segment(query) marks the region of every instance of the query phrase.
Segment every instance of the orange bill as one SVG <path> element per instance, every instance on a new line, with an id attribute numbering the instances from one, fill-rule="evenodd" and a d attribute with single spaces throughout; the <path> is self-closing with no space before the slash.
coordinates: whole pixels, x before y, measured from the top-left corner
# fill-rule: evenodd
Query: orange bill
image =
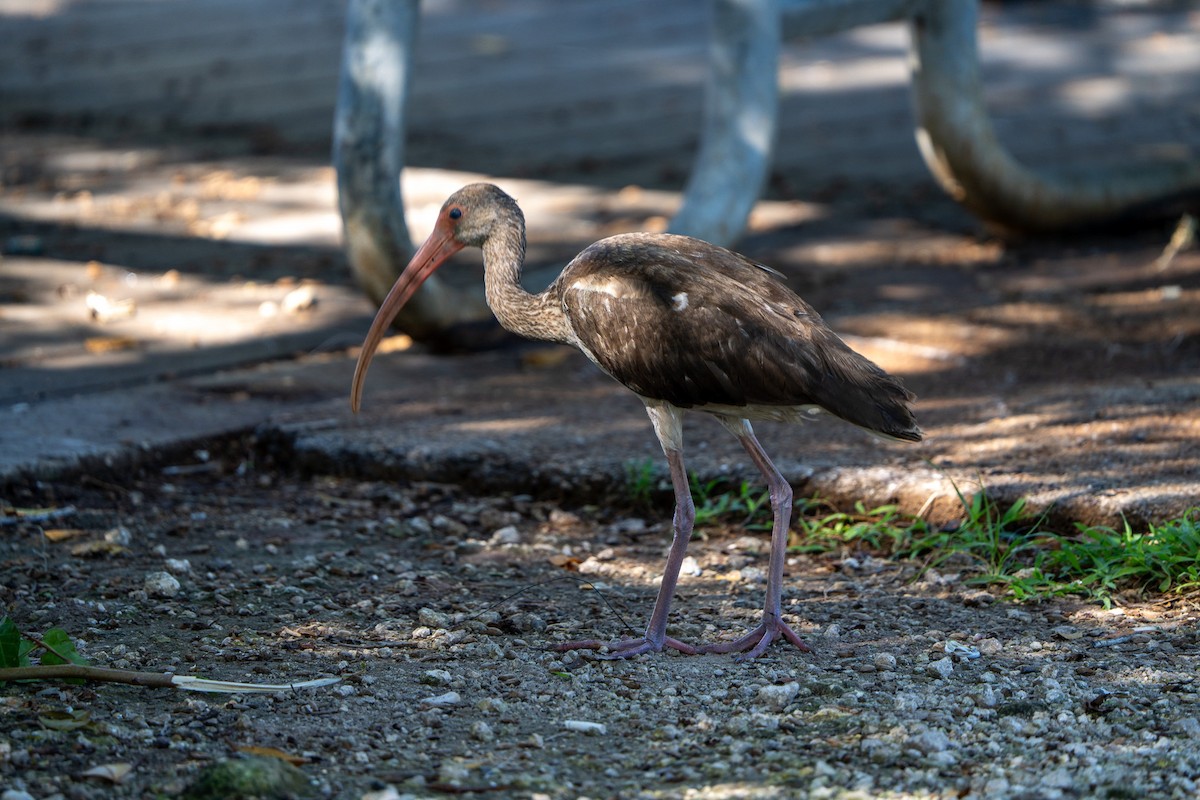
<path id="1" fill-rule="evenodd" d="M 368 366 L 374 354 L 395 317 L 428 277 L 435 271 L 452 255 L 465 246 L 455 240 L 453 228 L 439 224 L 420 248 L 397 280 L 378 310 L 361 348 L 352 382 L 351 397 L 351 408 L 356 413 L 360 410 L 362 392 Z"/>

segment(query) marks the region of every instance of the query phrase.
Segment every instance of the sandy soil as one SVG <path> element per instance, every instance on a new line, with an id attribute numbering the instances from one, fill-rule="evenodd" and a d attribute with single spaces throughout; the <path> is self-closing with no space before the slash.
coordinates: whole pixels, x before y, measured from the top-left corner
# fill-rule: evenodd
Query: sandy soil
<path id="1" fill-rule="evenodd" d="M 1117 610 L 1066 603 L 1015 607 L 969 583 L 957 564 L 935 573 L 859 551 L 791 560 L 784 607 L 815 653 L 777 647 L 757 663 L 667 655 L 614 663 L 549 649 L 570 638 L 618 636 L 645 623 L 667 537 L 667 505 L 630 511 L 612 490 L 624 462 L 656 455 L 638 404 L 578 359 L 495 353 L 445 361 L 416 351 L 392 353 L 374 365 L 364 421 L 349 422 L 344 397 L 354 353 L 344 344 L 329 351 L 219 376 L 159 378 L 201 404 L 261 402 L 268 407 L 260 433 L 139 450 L 133 410 L 114 434 L 136 458 L 8 480 L 0 497 L 13 507 L 75 508 L 50 524 L 7 524 L 0 539 L 0 603 L 25 632 L 63 626 L 96 664 L 236 680 L 285 681 L 338 675 L 338 686 L 277 696 L 221 697 L 108 685 L 6 686 L 1 693 L 0 774 L 13 799 L 176 796 L 206 767 L 252 747 L 273 748 L 296 761 L 314 796 L 663 797 L 1189 797 L 1198 790 L 1195 598 L 1130 598 Z M 763 436 L 803 494 L 926 507 L 931 479 L 981 482 L 1001 497 L 1028 496 L 1062 522 L 1165 519 L 1197 501 L 1200 254 L 1185 251 L 1165 266 L 1156 265 L 1171 226 L 1066 242 L 1004 242 L 982 232 L 927 190 L 840 192 L 830 188 L 820 217 L 804 204 L 771 204 L 742 249 L 779 268 L 851 343 L 907 379 L 930 442 L 909 450 L 882 449 L 831 424 Z M 703 531 L 680 592 L 672 633 L 691 642 L 731 637 L 753 622 L 762 589 L 763 535 L 733 526 Z M 158 238 L 47 222 L 35 230 L 44 253 L 7 253 L 5 263 L 86 262 L 133 264 L 147 277 L 179 265 L 180 236 Z M 187 270 L 211 287 L 290 275 L 346 287 L 338 256 L 313 248 L 261 250 L 231 245 L 186 255 Z M 584 224 L 563 236 L 534 224 L 533 251 L 542 264 L 555 263 L 606 226 L 637 225 L 660 211 L 649 194 L 602 206 L 580 204 Z M 715 475 L 737 455 L 712 427 L 689 426 L 696 468 Z M 129 220 L 162 227 L 207 219 L 202 204 L 177 220 L 169 191 L 163 204 L 128 204 Z M 23 408 L 8 437 L 33 424 L 66 433 L 73 420 L 38 416 L 54 405 L 12 394 Z M 4 313 L 75 297 L 7 283 Z M 5 365 L 51 374 L 64 363 L 32 344 Z M 84 772 L 114 762 L 133 766 L 116 787 Z M 127 356 L 75 352 L 103 372 Z M 125 389 L 75 400 L 84 406 L 139 396 Z M 944 489 L 930 516 L 953 517 L 954 494 Z M 62 731 L 55 718 L 84 711 L 80 726 Z M 29 228 L 5 217 L 5 241 Z M 158 197 L 161 182 L 123 190 Z"/>
<path id="2" fill-rule="evenodd" d="M 299 765 L 301 783 L 277 782 L 258 796 L 388 797 L 901 797 L 1194 797 L 1200 770 L 1193 741 L 1200 731 L 1195 597 L 1133 598 L 1116 610 L 1065 602 L 1015 607 L 968 583 L 954 564 L 929 573 L 861 551 L 790 559 L 783 605 L 789 619 L 814 648 L 811 654 L 778 645 L 756 663 L 736 664 L 730 657 L 661 655 L 616 662 L 550 650 L 555 643 L 583 637 L 618 637 L 645 623 L 668 531 L 657 517 L 614 508 L 567 506 L 513 493 L 478 496 L 456 485 L 294 477 L 265 451 L 237 441 L 204 454 L 182 453 L 122 474 L 89 474 L 11 494 L 12 502 L 76 508 L 52 542 L 38 525 L 9 526 L 0 544 L 0 582 L 6 611 L 31 633 L 62 625 L 95 664 L 231 680 L 285 682 L 339 675 L 337 686 L 268 696 L 208 695 L 114 685 L 9 685 L 1 696 L 6 722 L 0 740 L 0 772 L 6 785 L 36 798 L 176 797 L 208 767 L 267 748 Z M 722 525 L 704 530 L 686 566 L 671 633 L 692 642 L 730 638 L 756 621 L 765 562 L 763 535 Z M 93 767 L 132 765 L 121 785 L 83 776 Z M 52 727 L 69 713 L 84 715 L 76 728 Z"/>

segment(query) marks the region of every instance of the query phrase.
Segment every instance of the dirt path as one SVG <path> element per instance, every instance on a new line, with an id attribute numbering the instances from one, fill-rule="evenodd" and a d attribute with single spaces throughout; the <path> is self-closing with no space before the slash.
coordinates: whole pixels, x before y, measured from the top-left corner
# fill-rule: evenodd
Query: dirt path
<path id="1" fill-rule="evenodd" d="M 629 462 L 659 457 L 639 403 L 572 354 L 505 351 L 447 360 L 409 349 L 377 360 L 359 420 L 345 408 L 353 351 L 371 311 L 347 282 L 328 167 L 306 160 L 199 157 L 185 147 L 131 149 L 34 135 L 5 138 L 0 321 L 7 323 L 0 383 L 0 499 L 15 506 L 75 507 L 53 542 L 36 524 L 0 527 L 0 605 L 28 633 L 63 626 L 96 664 L 262 682 L 340 676 L 338 686 L 277 697 L 228 698 L 111 686 L 9 686 L 0 691 L 0 781 L 11 799 L 175 796 L 203 770 L 245 747 L 271 747 L 297 759 L 315 797 L 395 796 L 600 797 L 1195 797 L 1200 779 L 1195 599 L 1130 600 L 1118 610 L 1061 603 L 1015 607 L 981 592 L 950 569 L 915 580 L 918 567 L 854 551 L 789 563 L 784 607 L 815 653 L 776 648 L 755 664 L 671 655 L 613 663 L 548 650 L 556 641 L 621 634 L 644 623 L 667 539 L 665 506 L 633 515 L 611 502 Z M 958 513 L 954 487 L 984 486 L 1003 503 L 1024 497 L 1061 521 L 1141 522 L 1175 516 L 1200 499 L 1200 251 L 1157 264 L 1171 226 L 1065 242 L 1003 242 L 983 232 L 928 184 L 856 176 L 760 205 L 742 250 L 779 269 L 849 342 L 907 380 L 930 440 L 917 447 L 881 446 L 839 426 L 764 427 L 761 438 L 800 493 L 842 504 L 894 502 L 942 521 Z M 557 181 L 504 181 L 526 206 L 534 262 L 553 266 L 602 234 L 660 223 L 673 194 Z M 762 593 L 763 535 L 728 527 L 695 542 L 671 631 L 690 642 L 731 636 L 751 624 Z M 688 423 L 689 465 L 707 477 L 745 469 L 735 443 L 702 420 Z M 464 175 L 424 172 L 405 190 L 415 209 L 439 202 Z M 106 323 L 85 315 L 89 289 L 121 301 L 127 288 L 140 313 Z M 266 313 L 300 286 L 316 287 L 317 305 L 294 316 Z M 133 766 L 119 787 L 82 774 L 112 762 Z M 55 730 L 58 714 L 84 712 L 81 728 Z M 301 228 L 304 241 L 269 239 Z"/>
<path id="2" fill-rule="evenodd" d="M 390 784 L 401 796 L 574 797 L 1190 797 L 1200 778 L 1197 607 L 1193 600 L 1130 605 L 1114 610 L 1060 603 L 1018 607 L 998 601 L 945 570 L 914 582 L 916 564 L 884 562 L 862 552 L 790 560 L 784 602 L 789 619 L 814 647 L 812 655 L 778 646 L 757 663 L 737 664 L 727 657 L 660 656 L 612 663 L 549 650 L 553 643 L 585 636 L 618 636 L 644 623 L 667 536 L 660 520 L 597 507 L 571 507 L 510 493 L 478 497 L 454 485 L 292 477 L 264 451 L 234 447 L 151 465 L 123 475 L 93 474 L 9 495 L 13 503 L 76 507 L 69 538 L 50 543 L 36 525 L 9 527 L 0 543 L 0 580 L 6 612 L 33 633 L 58 624 L 79 638 L 80 650 L 100 665 L 261 682 L 341 676 L 338 686 L 279 696 L 232 697 L 104 685 L 4 689 L 0 765 L 4 785 L 39 799 L 174 796 L 205 768 L 245 748 L 274 748 L 298 760 L 314 796 L 358 798 Z M 762 536 L 718 527 L 693 545 L 671 632 L 689 642 L 730 637 L 755 621 L 765 565 Z M 90 768 L 115 762 L 133 765 L 127 781 L 117 787 L 80 776 Z M 67 711 L 86 713 L 89 721 L 74 731 L 52 730 L 43 722 Z M 163 570 L 177 578 L 178 592 L 157 589 Z"/>

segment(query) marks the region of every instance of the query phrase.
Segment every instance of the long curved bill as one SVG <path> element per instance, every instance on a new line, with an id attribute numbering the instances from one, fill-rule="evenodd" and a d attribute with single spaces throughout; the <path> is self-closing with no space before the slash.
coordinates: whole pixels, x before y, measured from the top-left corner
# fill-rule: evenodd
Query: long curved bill
<path id="1" fill-rule="evenodd" d="M 368 366 L 375 352 L 397 314 L 430 275 L 439 268 L 444 261 L 465 246 L 453 238 L 454 230 L 438 226 L 415 254 L 382 303 L 363 342 L 353 377 L 351 392 L 351 408 L 356 413 L 360 410 L 362 392 Z"/>

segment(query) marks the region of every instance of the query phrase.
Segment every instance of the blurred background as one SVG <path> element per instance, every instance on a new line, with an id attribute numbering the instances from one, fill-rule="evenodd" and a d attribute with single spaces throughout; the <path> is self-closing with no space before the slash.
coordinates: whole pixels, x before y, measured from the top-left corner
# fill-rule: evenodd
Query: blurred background
<path id="1" fill-rule="evenodd" d="M 336 0 L 0 0 L 0 405 L 21 409 L 45 400 L 313 354 L 344 354 L 361 340 L 374 308 L 353 284 L 343 250 L 330 151 L 346 5 Z M 965 448 L 953 459 L 1002 472 L 1040 446 L 1015 434 L 991 468 L 978 450 L 1020 408 L 1041 409 L 1062 390 L 1064 370 L 1153 380 L 1185 374 L 1200 357 L 1199 266 L 1194 254 L 1153 266 L 1172 236 L 1174 219 L 1135 232 L 1036 242 L 998 238 L 937 187 L 917 152 L 908 86 L 906 25 L 897 21 L 784 44 L 779 80 L 780 120 L 773 169 L 739 248 L 787 273 L 794 286 L 874 359 L 905 374 L 922 397 L 927 428 L 944 422 L 941 441 Z M 530 262 L 557 268 L 590 241 L 621 230 L 660 229 L 676 208 L 698 147 L 712 6 L 695 0 L 426 0 L 421 7 L 407 114 L 405 198 L 413 239 L 423 238 L 438 206 L 459 185 L 485 176 L 518 196 L 530 222 Z M 1200 154 L 1200 1 L 984 2 L 979 37 L 987 103 L 1001 142 L 1034 169 L 1081 169 Z M 111 438 L 110 430 L 71 428 L 60 421 L 40 427 L 18 420 L 0 435 L 0 463 L 27 464 L 32 452 L 71 453 L 75 441 Z M 1064 414 L 1084 422 L 1116 401 L 1105 395 L 1084 402 L 1072 394 Z M 1153 422 L 1129 433 L 1179 450 L 1187 436 Z M 1131 470 L 1117 466 L 1103 480 L 1122 481 Z M 320 390 L 341 396 L 345 375 Z M 34 447 L 29 431 L 49 431 Z"/>
<path id="2" fill-rule="evenodd" d="M 409 105 L 408 162 L 414 166 L 470 170 L 505 176 L 584 180 L 616 187 L 632 183 L 675 189 L 686 178 L 698 137 L 711 4 L 692 0 L 573 0 L 564 4 L 545 0 L 423 1 Z M 328 152 L 346 3 L 333 0 L 6 0 L 0 4 L 0 123 L 8 133 L 57 133 L 162 144 L 200 137 L 216 151 L 324 157 Z M 987 89 L 1001 137 L 1017 157 L 1033 163 L 1110 161 L 1196 139 L 1200 12 L 1195 3 L 1142 0 L 1047 0 L 985 3 L 981 40 Z M 787 41 L 780 78 L 782 113 L 773 190 L 779 196 L 820 196 L 842 182 L 915 183 L 924 177 L 911 140 L 903 23 L 864 27 L 814 41 Z M 6 186 L 22 178 L 10 154 L 5 163 Z"/>

